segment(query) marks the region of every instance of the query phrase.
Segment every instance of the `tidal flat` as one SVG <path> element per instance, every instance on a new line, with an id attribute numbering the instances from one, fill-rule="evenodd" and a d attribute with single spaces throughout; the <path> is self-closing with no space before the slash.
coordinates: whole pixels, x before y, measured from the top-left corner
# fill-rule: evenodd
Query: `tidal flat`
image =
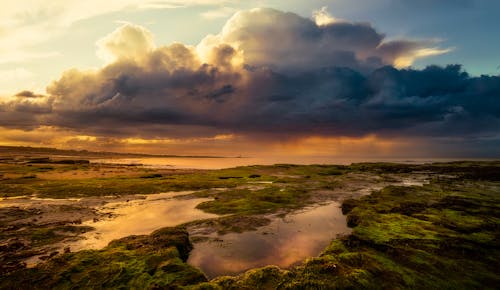
<path id="1" fill-rule="evenodd" d="M 349 165 L 299 165 L 285 164 L 249 166 L 215 170 L 156 168 L 134 164 L 106 164 L 87 162 L 83 155 L 76 159 L 49 156 L 17 157 L 0 162 L 0 289 L 130 288 L 249 289 L 409 288 L 424 289 L 495 289 L 500 283 L 498 271 L 500 258 L 500 162 L 457 162 L 420 164 L 360 163 Z"/>

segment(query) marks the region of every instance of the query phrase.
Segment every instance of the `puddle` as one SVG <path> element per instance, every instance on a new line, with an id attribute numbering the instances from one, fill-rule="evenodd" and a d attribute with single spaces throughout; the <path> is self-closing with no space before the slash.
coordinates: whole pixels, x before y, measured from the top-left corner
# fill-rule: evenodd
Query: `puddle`
<path id="1" fill-rule="evenodd" d="M 52 198 L 40 198 L 35 196 L 30 198 L 30 200 L 34 201 L 49 202 L 79 202 L 83 199 L 81 198 L 66 198 L 62 199 Z"/>
<path id="2" fill-rule="evenodd" d="M 357 192 L 359 195 L 363 196 L 372 194 L 375 191 L 381 190 L 384 186 L 371 186 L 373 187 L 360 188 L 353 191 Z"/>
<path id="3" fill-rule="evenodd" d="M 17 200 L 24 199 L 28 199 L 31 197 L 26 195 L 20 195 L 22 196 L 4 197 L 0 197 L 0 207 L 4 207 L 11 206 L 11 204 L 14 204 Z"/>
<path id="4" fill-rule="evenodd" d="M 411 176 L 402 178 L 401 180 L 394 183 L 385 184 L 379 185 L 372 185 L 368 187 L 363 188 L 359 188 L 355 190 L 359 195 L 363 196 L 372 194 L 373 192 L 381 190 L 388 185 L 401 186 L 411 187 L 412 186 L 424 186 L 425 184 L 429 184 L 429 177 L 426 175 L 417 175 L 415 176 Z"/>
<path id="5" fill-rule="evenodd" d="M 41 198 L 31 195 L 32 196 L 22 195 L 23 196 L 5 197 L 0 199 L 0 207 L 12 207 L 31 208 L 43 206 L 56 205 L 73 204 L 78 203 L 83 199 L 79 198 L 67 198 L 63 199 L 47 198 Z"/>
<path id="6" fill-rule="evenodd" d="M 76 251 L 84 249 L 99 249 L 104 247 L 112 240 L 132 235 L 142 235 L 149 234 L 155 230 L 165 227 L 178 225 L 187 222 L 202 219 L 217 217 L 217 215 L 209 214 L 195 208 L 200 202 L 212 200 L 208 198 L 184 199 L 172 199 L 177 196 L 189 194 L 193 192 L 170 192 L 166 193 L 147 195 L 143 199 L 108 203 L 97 210 L 109 217 L 95 221 L 86 221 L 82 225 L 90 226 L 95 228 L 95 230 L 83 234 L 81 240 L 65 244 L 70 247 L 71 251 Z"/>
<path id="7" fill-rule="evenodd" d="M 249 181 L 246 183 L 253 184 L 273 184 L 273 181 Z"/>
<path id="8" fill-rule="evenodd" d="M 401 183 L 402 186 L 422 186 L 427 183 L 426 182 L 418 180 L 408 179 L 403 179 Z"/>
<path id="9" fill-rule="evenodd" d="M 346 224 L 346 218 L 342 214 L 339 203 L 334 202 L 328 204 L 306 209 L 300 212 L 288 215 L 283 219 L 276 218 L 270 224 L 252 232 L 234 233 L 219 236 L 215 234 L 211 236 L 212 240 L 197 243 L 196 242 L 188 260 L 189 264 L 201 268 L 210 279 L 222 275 L 233 275 L 241 273 L 249 269 L 269 265 L 276 265 L 284 268 L 289 267 L 302 261 L 306 258 L 317 256 L 334 239 L 339 235 L 347 234 L 351 231 Z"/>

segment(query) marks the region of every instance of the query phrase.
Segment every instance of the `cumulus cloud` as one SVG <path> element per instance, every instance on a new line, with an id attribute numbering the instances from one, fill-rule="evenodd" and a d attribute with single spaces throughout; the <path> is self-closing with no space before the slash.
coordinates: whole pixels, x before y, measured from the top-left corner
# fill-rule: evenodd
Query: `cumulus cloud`
<path id="1" fill-rule="evenodd" d="M 97 55 L 104 60 L 110 63 L 120 59 L 128 58 L 133 59 L 140 59 L 155 49 L 153 34 L 142 26 L 126 23 L 105 37 L 99 40 L 97 43 L 98 48 Z"/>
<path id="2" fill-rule="evenodd" d="M 340 66 L 353 68 L 361 70 L 371 70 L 382 65 L 392 65 L 409 66 L 418 58 L 447 52 L 449 50 L 436 48 L 433 40 L 385 40 L 384 34 L 380 33 L 368 23 L 354 23 L 346 21 L 337 21 L 324 9 L 314 13 L 315 20 L 304 18 L 296 14 L 265 8 L 258 8 L 239 12 L 230 18 L 219 34 L 207 36 L 197 47 L 201 54 L 223 44 L 230 45 L 239 53 L 246 63 L 253 66 L 268 67 L 278 71 L 291 70 L 299 70 L 304 71 L 329 66 Z"/>
<path id="3" fill-rule="evenodd" d="M 443 52 L 431 41 L 387 40 L 369 24 L 343 21 L 316 21 L 293 14 L 270 9 L 254 9 L 236 13 L 226 24 L 219 34 L 208 36 L 195 47 L 177 43 L 166 46 L 156 46 L 150 32 L 137 25 L 125 24 L 98 42 L 101 51 L 109 62 L 100 69 L 87 71 L 69 70 L 47 87 L 47 95 L 32 99 L 29 92 L 22 92 L 17 98 L 0 104 L 1 126 L 30 129 L 37 126 L 49 126 L 69 129 L 91 135 L 151 138 L 208 137 L 223 134 L 282 136 L 365 136 L 373 133 L 382 136 L 465 137 L 497 136 L 500 129 L 500 76 L 471 77 L 458 65 L 428 67 L 422 70 L 394 68 L 399 60 L 410 65 L 413 59 Z"/>

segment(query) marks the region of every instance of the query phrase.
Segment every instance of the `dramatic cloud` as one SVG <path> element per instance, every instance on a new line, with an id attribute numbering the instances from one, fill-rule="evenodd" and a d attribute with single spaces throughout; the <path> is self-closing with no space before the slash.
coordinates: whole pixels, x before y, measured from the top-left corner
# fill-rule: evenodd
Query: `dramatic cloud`
<path id="1" fill-rule="evenodd" d="M 100 69 L 88 71 L 69 70 L 47 87 L 47 96 L 42 96 L 24 91 L 8 102 L 0 103 L 0 126 L 27 130 L 42 126 L 64 128 L 88 135 L 140 138 L 135 140 L 162 138 L 213 138 L 217 136 L 258 136 L 262 139 L 307 136 L 343 136 L 360 137 L 374 134 L 387 137 L 478 138 L 497 138 L 500 131 L 500 76 L 471 77 L 457 65 L 443 67 L 431 66 L 422 70 L 395 68 L 410 65 L 417 58 L 447 52 L 431 41 L 397 40 L 388 41 L 369 24 L 349 22 L 333 18 L 324 10 L 316 11 L 314 20 L 271 9 L 254 9 L 236 13 L 226 24 L 219 34 L 207 36 L 195 47 L 178 43 L 156 47 L 151 33 L 144 28 L 133 24 L 125 24 L 98 42 L 99 55 L 109 62 Z"/>
<path id="2" fill-rule="evenodd" d="M 339 20 L 337 21 L 327 13 L 325 9 L 315 13 L 315 21 L 301 17 L 293 13 L 285 13 L 277 10 L 261 8 L 237 12 L 226 24 L 220 34 L 207 36 L 197 47 L 202 55 L 214 48 L 223 45 L 229 45 L 234 48 L 247 64 L 260 67 L 268 67 L 278 71 L 289 70 L 297 70 L 304 71 L 329 66 L 344 66 L 365 71 L 384 65 L 410 66 L 416 58 L 444 53 L 449 50 L 431 47 L 436 44 L 429 40 L 421 41 L 401 40 L 385 41 L 385 36 L 377 31 L 368 23 L 353 23 Z"/>

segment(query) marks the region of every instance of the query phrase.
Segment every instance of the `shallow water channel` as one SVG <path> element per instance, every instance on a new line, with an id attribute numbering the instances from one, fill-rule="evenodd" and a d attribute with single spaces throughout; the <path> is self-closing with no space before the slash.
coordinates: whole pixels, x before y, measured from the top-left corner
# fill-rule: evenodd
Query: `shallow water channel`
<path id="1" fill-rule="evenodd" d="M 289 214 L 284 217 L 273 215 L 266 217 L 271 219 L 270 223 L 253 231 L 220 235 L 216 233 L 206 235 L 207 240 L 196 242 L 188 260 L 191 265 L 198 267 L 210 278 L 223 275 L 237 274 L 249 269 L 269 265 L 275 265 L 285 268 L 301 262 L 306 258 L 317 256 L 337 235 L 348 234 L 351 230 L 347 227 L 345 216 L 341 214 L 340 204 L 335 201 L 325 204 L 317 204 Z M 192 221 L 219 217 L 218 215 L 206 213 L 195 208 L 199 203 L 211 200 L 210 198 L 181 198 L 193 192 L 168 192 L 137 197 L 133 196 L 112 201 L 104 199 L 42 199 L 34 197 L 24 197 L 20 199 L 3 199 L 0 206 L 10 206 L 65 205 L 85 205 L 93 207 L 99 215 L 99 219 L 87 220 L 81 224 L 95 228 L 55 247 L 60 248 L 69 247 L 73 253 L 80 250 L 104 248 L 110 241 L 128 236 L 149 234 L 160 228 L 177 225 Z M 24 261 L 31 267 L 40 262 L 39 256 L 33 256 Z"/>
<path id="2" fill-rule="evenodd" d="M 74 251 L 84 249 L 97 249 L 105 247 L 112 240 L 132 235 L 145 235 L 163 227 L 174 226 L 191 221 L 217 217 L 217 215 L 206 213 L 195 208 L 200 202 L 212 200 L 208 198 L 180 199 L 175 199 L 175 197 L 192 193 L 193 192 L 169 192 L 165 193 L 147 195 L 144 199 L 114 202 L 109 203 L 100 208 L 99 211 L 104 214 L 109 213 L 109 217 L 100 220 L 83 222 L 83 225 L 88 225 L 95 229 L 82 235 L 83 239 L 67 244 Z"/>
<path id="3" fill-rule="evenodd" d="M 211 234 L 208 241 L 196 242 L 188 260 L 191 265 L 201 268 L 209 278 L 224 275 L 238 274 L 248 269 L 269 265 L 277 265 L 281 267 L 288 267 L 302 261 L 306 258 L 316 256 L 334 239 L 339 235 L 349 233 L 350 229 L 346 225 L 345 217 L 341 213 L 340 204 L 336 202 L 312 206 L 287 215 L 283 218 L 270 215 L 271 223 L 254 231 L 221 235 Z M 83 225 L 93 226 L 94 230 L 84 233 L 81 239 L 63 244 L 70 247 L 72 251 L 87 249 L 99 249 L 104 247 L 112 240 L 131 235 L 149 234 L 155 230 L 168 226 L 174 226 L 190 221 L 218 217 L 196 209 L 196 205 L 211 199 L 206 198 L 184 199 L 175 198 L 192 192 L 170 192 L 166 193 L 147 195 L 142 199 L 124 200 L 108 203 L 98 208 L 99 213 L 109 216 L 100 220 L 83 222 Z"/>
<path id="4" fill-rule="evenodd" d="M 346 220 L 341 211 L 339 203 L 333 202 L 328 204 L 311 207 L 288 215 L 283 218 L 274 218 L 270 224 L 255 231 L 240 233 L 234 233 L 218 236 L 214 234 L 211 240 L 195 243 L 187 263 L 202 269 L 209 279 L 223 275 L 230 275 L 237 274 L 249 269 L 269 265 L 276 265 L 282 267 L 288 267 L 298 263 L 309 257 L 317 256 L 332 240 L 341 235 L 351 233 L 346 224 Z"/>
<path id="5" fill-rule="evenodd" d="M 203 270 L 207 277 L 211 278 L 223 275 L 232 275 L 241 273 L 249 269 L 269 265 L 275 265 L 285 268 L 299 263 L 309 257 L 317 256 L 334 239 L 341 235 L 349 234 L 351 230 L 347 227 L 346 218 L 342 213 L 339 202 L 330 202 L 325 204 L 317 204 L 288 214 L 284 217 L 273 215 L 267 216 L 272 222 L 253 231 L 220 235 L 216 233 L 202 235 L 200 239 L 195 239 L 194 247 L 189 256 L 188 263 Z M 193 193 L 189 192 L 170 192 L 140 196 L 131 196 L 113 200 L 114 197 L 70 199 L 47 199 L 32 197 L 6 198 L 0 202 L 0 206 L 45 207 L 61 205 L 74 205 L 83 206 L 96 211 L 100 218 L 85 220 L 81 225 L 93 227 L 94 229 L 55 246 L 61 249 L 69 246 L 72 251 L 103 248 L 112 240 L 132 235 L 145 235 L 163 227 L 174 226 L 192 221 L 220 217 L 218 215 L 206 213 L 195 208 L 199 204 L 212 199 L 208 198 L 185 198 L 181 196 Z M 404 177 L 398 185 L 409 186 L 420 186 L 426 183 L 426 175 Z M 378 187 L 372 185 L 366 188 L 355 189 L 358 193 L 367 194 Z M 29 267 L 40 262 L 37 255 L 26 260 Z M 44 208 L 48 215 L 47 221 L 51 221 L 50 210 Z M 193 232 L 193 237 L 198 234 Z"/>

